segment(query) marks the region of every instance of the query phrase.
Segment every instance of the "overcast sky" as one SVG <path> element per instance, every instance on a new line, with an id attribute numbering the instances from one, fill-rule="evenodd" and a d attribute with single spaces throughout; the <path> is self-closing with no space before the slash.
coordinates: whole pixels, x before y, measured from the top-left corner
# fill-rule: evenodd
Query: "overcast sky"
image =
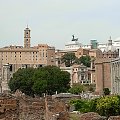
<path id="1" fill-rule="evenodd" d="M 109 38 L 109 36 L 112 36 L 113 41 L 114 40 L 118 37 L 120 37 L 120 0 L 0 0 L 0 47 L 3 47 L 9 45 L 23 45 L 23 31 L 27 25 L 28 23 L 28 25 L 31 30 L 31 44 L 32 46 L 36 45 L 40 43 L 46 43 L 49 45 L 54 46 L 57 48 L 62 49 L 66 43 L 72 39 L 72 34 L 76 35 L 74 36 L 80 39 L 78 41 L 84 44 L 88 44 L 90 43 L 90 39 L 96 39 L 101 43 L 106 43 Z"/>

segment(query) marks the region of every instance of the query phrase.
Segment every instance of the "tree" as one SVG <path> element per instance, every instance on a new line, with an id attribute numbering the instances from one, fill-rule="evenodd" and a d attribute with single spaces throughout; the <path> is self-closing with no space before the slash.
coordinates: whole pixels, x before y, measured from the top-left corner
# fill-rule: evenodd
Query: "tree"
<path id="1" fill-rule="evenodd" d="M 18 89 L 28 95 L 29 95 L 33 96 L 34 92 L 32 89 L 32 84 L 33 86 L 34 82 L 32 78 L 35 71 L 36 70 L 32 68 L 28 68 L 26 69 L 18 69 L 18 71 L 14 73 L 12 78 L 10 80 L 8 84 L 12 92 L 13 91 L 14 92 Z"/>
<path id="2" fill-rule="evenodd" d="M 94 92 L 95 87 L 94 89 L 95 85 L 90 84 L 92 85 L 87 84 L 81 85 L 83 84 L 75 83 L 77 84 L 73 84 L 73 86 L 67 91 L 73 94 L 80 94 L 82 91 L 87 92 L 87 91 Z"/>
<path id="3" fill-rule="evenodd" d="M 70 93 L 74 94 L 78 94 L 83 93 L 81 92 L 85 90 L 85 89 L 83 85 L 79 84 L 74 84 L 69 90 Z"/>
<path id="4" fill-rule="evenodd" d="M 33 96 L 34 94 L 39 95 L 41 96 L 43 93 L 54 94 L 56 91 L 61 92 L 66 92 L 70 87 L 69 83 L 70 81 L 70 75 L 69 73 L 65 71 L 61 71 L 60 68 L 53 66 L 45 66 L 45 67 L 34 69 L 35 68 L 20 69 L 15 73 L 14 73 L 12 78 L 10 79 L 9 84 L 10 89 L 14 92 L 18 89 L 25 93 L 25 94 Z"/>
<path id="5" fill-rule="evenodd" d="M 74 105 L 76 111 L 80 111 L 82 113 L 90 112 L 91 108 L 90 107 L 90 101 L 83 99 L 75 99 L 77 100 L 72 100 L 71 99 L 70 104 Z"/>
<path id="6" fill-rule="evenodd" d="M 63 55 L 61 59 L 61 60 L 63 64 L 64 62 L 66 67 L 71 67 L 69 66 L 73 65 L 74 61 L 75 63 L 76 58 L 75 53 L 67 53 Z"/>
<path id="7" fill-rule="evenodd" d="M 120 114 L 120 100 L 118 96 L 106 96 L 104 97 L 100 97 L 102 98 L 98 99 L 96 107 L 96 110 L 100 115 L 109 117 L 110 116 L 115 116 Z"/>
<path id="8" fill-rule="evenodd" d="M 57 91 L 58 93 L 62 92 L 66 92 L 69 88 L 70 84 L 69 86 L 70 79 L 70 75 L 69 73 L 65 71 L 61 71 L 58 67 L 52 66 L 45 66 L 47 67 L 40 68 L 34 73 L 33 80 L 35 81 L 33 86 L 33 90 L 34 90 L 36 94 L 38 94 L 41 87 L 39 86 L 42 85 L 43 84 L 43 80 L 46 85 L 45 84 L 44 89 L 41 90 L 42 93 L 46 91 L 49 94 L 53 94 Z M 37 87 L 38 89 L 35 88 Z M 39 83 L 40 85 L 38 85 Z"/>
<path id="9" fill-rule="evenodd" d="M 105 117 L 120 115 L 120 96 L 105 96 L 103 97 L 102 97 L 94 99 L 88 100 L 84 99 L 76 100 L 71 100 L 70 103 L 75 106 L 75 110 L 77 110 L 83 113 L 86 112 L 96 112 L 102 116 L 107 116 Z"/>
<path id="10" fill-rule="evenodd" d="M 90 67 L 91 61 L 91 60 L 90 56 L 86 55 L 88 56 L 81 56 L 77 61 L 77 63 L 84 63 L 82 64 L 88 67 Z"/>

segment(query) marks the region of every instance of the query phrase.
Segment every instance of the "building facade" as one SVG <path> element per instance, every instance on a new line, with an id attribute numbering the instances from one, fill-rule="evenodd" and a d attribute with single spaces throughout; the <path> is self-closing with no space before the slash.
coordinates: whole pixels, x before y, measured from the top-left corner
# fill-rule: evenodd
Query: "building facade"
<path id="1" fill-rule="evenodd" d="M 35 68 L 44 66 L 49 65 L 56 65 L 55 62 L 55 48 L 53 47 L 51 47 L 46 44 L 38 44 L 37 46 L 31 47 L 31 36 L 30 32 L 31 32 L 29 28 L 27 27 L 24 31 L 24 46 L 15 46 L 17 45 L 13 46 L 12 45 L 10 46 L 5 47 L 1 48 L 0 49 L 0 73 L 1 79 L 4 74 L 3 73 L 3 69 L 2 69 L 4 65 L 9 64 L 10 74 L 12 77 L 12 74 L 18 70 L 20 68 L 24 68 L 33 67 Z"/>
<path id="2" fill-rule="evenodd" d="M 114 94 L 119 94 L 120 96 L 120 58 L 118 58 L 111 61 L 111 93 Z"/>
<path id="3" fill-rule="evenodd" d="M 110 39 L 109 38 L 108 43 L 104 44 L 100 44 L 99 42 L 98 46 L 98 50 L 99 48 L 103 53 L 103 57 L 106 58 L 114 58 L 112 57 L 117 58 L 119 55 L 120 57 L 120 38 L 115 39 L 117 40 L 112 41 L 111 36 Z"/>
<path id="4" fill-rule="evenodd" d="M 109 58 L 103 58 L 101 59 L 96 59 L 95 62 L 95 73 L 96 87 L 96 91 L 97 93 L 102 95 L 103 93 L 103 89 L 105 88 L 109 88 L 110 92 L 111 90 L 111 60 L 113 59 Z"/>
<path id="5" fill-rule="evenodd" d="M 85 84 L 91 84 L 91 75 L 88 68 L 82 64 L 80 65 L 75 64 L 70 67 L 60 67 L 61 70 L 66 71 L 70 73 L 70 77 L 71 79 L 70 84 L 72 85 L 76 83 Z"/>

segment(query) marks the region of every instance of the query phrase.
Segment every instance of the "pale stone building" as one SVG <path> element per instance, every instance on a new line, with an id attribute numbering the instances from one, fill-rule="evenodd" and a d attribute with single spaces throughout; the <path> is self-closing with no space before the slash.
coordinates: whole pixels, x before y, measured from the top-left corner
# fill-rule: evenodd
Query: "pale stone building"
<path id="1" fill-rule="evenodd" d="M 74 51 L 82 47 L 82 44 L 78 42 L 78 38 L 75 39 L 74 35 L 71 36 L 73 37 L 72 40 L 68 42 L 65 46 L 65 51 Z"/>
<path id="2" fill-rule="evenodd" d="M 24 46 L 11 46 L 0 48 L 0 63 L 2 66 L 8 63 L 9 63 L 10 67 L 10 71 L 11 71 L 15 72 L 18 68 L 25 67 L 25 68 L 30 67 L 39 67 L 49 65 L 55 65 L 55 48 L 53 47 L 51 47 L 46 44 L 38 44 L 37 46 L 31 47 L 31 42 L 30 29 L 27 27 L 24 31 Z"/>
<path id="3" fill-rule="evenodd" d="M 114 94 L 119 94 L 120 96 L 120 58 L 118 58 L 111 61 L 111 93 Z"/>
<path id="4" fill-rule="evenodd" d="M 31 30 L 27 27 L 24 31 L 24 46 L 15 46 L 17 45 L 13 46 L 11 45 L 6 47 L 0 48 L 0 75 L 2 79 L 4 74 L 5 75 L 3 71 L 5 71 L 1 68 L 4 68 L 4 65 L 9 64 L 9 69 L 11 77 L 12 75 L 12 74 L 18 70 L 20 68 L 35 67 L 33 68 L 40 67 L 48 65 L 55 65 L 55 48 L 53 47 L 51 47 L 46 44 L 38 44 L 37 46 L 31 47 L 31 36 L 30 32 Z M 4 78 L 6 78 L 5 76 Z"/>
<path id="5" fill-rule="evenodd" d="M 87 84 L 91 84 L 91 75 L 88 68 L 82 64 L 80 65 L 75 64 L 70 67 L 60 67 L 61 70 L 66 71 L 70 73 L 70 80 L 71 78 L 70 84 L 73 85 L 75 83 Z"/>
<path id="6" fill-rule="evenodd" d="M 104 44 L 99 43 L 98 45 L 98 49 L 100 49 L 103 53 L 103 57 L 105 58 L 109 58 L 107 57 L 112 58 L 114 58 L 112 57 L 117 58 L 119 55 L 120 57 L 120 38 L 118 38 L 115 40 L 113 42 L 110 35 L 110 40 L 109 38 L 108 43 Z"/>

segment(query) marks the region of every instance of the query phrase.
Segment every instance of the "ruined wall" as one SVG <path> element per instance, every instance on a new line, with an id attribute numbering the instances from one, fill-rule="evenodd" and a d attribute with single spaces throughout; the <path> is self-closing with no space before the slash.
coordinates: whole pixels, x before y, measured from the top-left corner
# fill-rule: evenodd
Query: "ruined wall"
<path id="1" fill-rule="evenodd" d="M 9 95 L 10 96 L 5 95 L 1 94 L 3 95 L 0 95 L 0 120 L 18 120 L 19 114 L 19 101 L 15 98 L 14 97 Z"/>
<path id="2" fill-rule="evenodd" d="M 23 98 L 19 98 L 19 119 L 22 120 L 45 120 L 45 105 L 44 98 L 29 98 L 25 97 Z"/>
<path id="3" fill-rule="evenodd" d="M 33 98 L 23 95 L 18 96 L 6 95 L 0 94 L 0 120 L 59 120 L 68 120 L 68 112 L 65 105 L 66 104 L 61 101 L 51 99 L 53 98 L 48 96 L 46 98 L 42 97 L 44 98 L 37 97 Z"/>
<path id="4" fill-rule="evenodd" d="M 31 98 L 29 97 L 24 95 L 16 96 L 1 94 L 0 95 L 0 120 L 70 120 L 69 115 L 70 114 L 67 108 L 66 103 L 65 103 L 60 100 L 56 99 L 52 99 L 52 97 L 51 96 L 47 96 L 44 98 L 37 97 L 35 98 Z M 80 120 L 120 120 L 120 116 L 112 116 L 107 119 L 106 117 L 103 117 L 97 114 L 98 113 L 94 113 L 90 112 L 92 113 L 79 114 L 79 116 Z"/>
<path id="5" fill-rule="evenodd" d="M 67 107 L 65 103 L 60 100 L 54 99 L 53 100 L 51 96 L 47 96 L 49 97 L 46 97 L 45 102 L 46 106 L 45 104 L 46 108 L 46 120 L 69 120 L 69 116 Z"/>

